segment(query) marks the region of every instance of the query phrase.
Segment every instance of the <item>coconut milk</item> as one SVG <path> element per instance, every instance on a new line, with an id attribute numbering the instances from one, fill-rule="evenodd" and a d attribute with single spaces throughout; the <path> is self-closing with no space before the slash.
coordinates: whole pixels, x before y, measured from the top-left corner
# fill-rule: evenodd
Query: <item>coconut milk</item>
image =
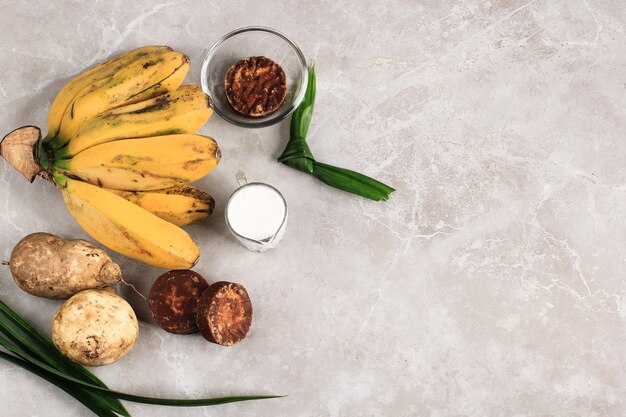
<path id="1" fill-rule="evenodd" d="M 228 203 L 225 214 L 228 226 L 235 236 L 247 247 L 252 250 L 263 251 L 275 247 L 282 237 L 287 217 L 287 208 L 286 203 L 281 193 L 272 186 L 262 183 L 248 183 L 237 189 L 232 195 Z"/>

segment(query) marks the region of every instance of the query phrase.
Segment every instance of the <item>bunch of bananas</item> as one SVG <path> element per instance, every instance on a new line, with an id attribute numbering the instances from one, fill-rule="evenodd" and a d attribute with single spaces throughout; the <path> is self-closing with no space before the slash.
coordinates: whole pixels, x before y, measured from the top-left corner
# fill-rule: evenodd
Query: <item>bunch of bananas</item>
<path id="1" fill-rule="evenodd" d="M 213 114 L 209 100 L 198 85 L 181 85 L 189 67 L 189 60 L 184 54 L 163 46 L 148 46 L 131 51 L 84 72 L 65 85 L 55 98 L 48 115 L 48 133 L 43 139 L 39 133 L 31 154 L 40 168 L 39 173 L 52 180 L 61 192 L 71 214 L 85 231 L 100 243 L 115 251 L 150 265 L 167 269 L 189 269 L 195 264 L 199 256 L 199 250 L 189 235 L 180 227 L 210 215 L 215 203 L 208 194 L 186 183 L 200 179 L 216 166 L 221 156 L 217 143 L 210 137 L 194 134 Z M 19 169 L 9 156 L 13 150 L 8 141 L 2 150 L 3 156 Z"/>

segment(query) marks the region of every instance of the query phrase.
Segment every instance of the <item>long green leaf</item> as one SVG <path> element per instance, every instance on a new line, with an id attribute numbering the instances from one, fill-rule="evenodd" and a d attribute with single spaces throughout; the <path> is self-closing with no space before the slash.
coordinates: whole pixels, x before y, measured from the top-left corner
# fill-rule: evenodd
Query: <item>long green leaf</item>
<path id="1" fill-rule="evenodd" d="M 105 384 L 85 368 L 71 361 L 59 353 L 50 340 L 10 308 L 10 307 L 0 300 L 0 319 L 5 316 L 6 320 L 0 320 L 0 325 L 4 327 L 8 326 L 10 328 L 5 330 L 5 334 L 8 330 L 13 333 L 16 342 L 21 343 L 23 347 L 27 349 L 41 359 L 57 369 L 85 381 L 89 381 L 95 384 L 106 388 Z M 85 394 L 93 399 L 92 400 L 103 404 L 112 410 L 126 417 L 131 416 L 118 399 L 98 396 L 97 394 L 86 392 Z"/>
<path id="2" fill-rule="evenodd" d="M 42 362 L 17 346 L 0 337 L 0 343 L 3 347 L 27 361 L 33 366 L 38 368 L 41 372 L 47 372 L 63 380 L 68 383 L 76 384 L 86 389 L 99 391 L 106 395 L 135 402 L 158 405 L 181 406 L 204 406 L 222 404 L 232 402 L 274 398 L 278 398 L 282 396 L 249 396 L 221 397 L 205 399 L 196 399 L 192 400 L 180 399 L 167 399 L 139 396 L 115 391 L 95 385 L 87 383 L 71 376 L 58 371 L 52 367 Z"/>
<path id="3" fill-rule="evenodd" d="M 316 78 L 314 64 L 308 70 L 307 89 L 306 87 L 305 96 L 302 102 L 294 112 L 291 118 L 290 129 L 290 135 L 291 139 L 305 139 L 310 125 L 314 108 L 316 89 Z"/>
<path id="4" fill-rule="evenodd" d="M 93 400 L 93 398 L 84 390 L 77 388 L 73 385 L 65 382 L 59 378 L 55 378 L 52 374 L 42 371 L 28 362 L 7 353 L 0 351 L 0 358 L 7 360 L 9 362 L 21 367 L 46 380 L 64 391 L 76 399 L 88 408 L 95 414 L 100 417 L 119 417 L 118 415 L 102 404 Z"/>
<path id="5" fill-rule="evenodd" d="M 84 381 L 58 369 L 53 365 L 46 363 L 46 358 L 41 356 L 37 350 L 33 350 L 24 335 L 17 326 L 12 326 L 0 317 L 0 331 L 12 340 L 10 341 L 0 337 L 0 344 L 8 350 L 19 356 L 41 372 L 46 372 L 50 375 L 67 383 L 78 385 L 91 393 L 98 392 L 107 397 L 112 397 L 140 403 L 183 407 L 200 406 L 208 406 L 236 402 L 262 399 L 277 398 L 282 396 L 260 396 L 237 396 L 187 400 L 188 399 L 166 399 L 132 395 L 111 390 L 98 384 L 94 384 Z M 0 300 L 0 312 L 6 319 L 8 310 L 20 321 L 31 327 L 26 321 L 22 319 Z M 39 333 L 46 342 L 45 337 Z"/>
<path id="6" fill-rule="evenodd" d="M 92 373 L 82 366 L 75 363 L 60 354 L 52 342 L 38 330 L 16 313 L 0 299 L 0 313 L 4 313 L 10 321 L 19 330 L 29 336 L 32 341 L 33 347 L 36 351 L 40 351 L 44 360 L 49 361 L 51 365 L 56 365 L 67 371 L 80 374 L 85 378 L 102 387 L 106 387 L 106 385 Z"/>
<path id="7" fill-rule="evenodd" d="M 71 375 L 84 381 L 106 388 L 106 385 L 94 375 L 81 366 L 73 362 L 61 355 L 53 344 L 41 333 L 18 315 L 3 302 L 0 299 L 0 331 L 12 340 L 22 348 L 49 365 L 66 374 Z M 126 417 L 131 416 L 118 399 L 107 397 L 99 396 L 95 393 L 87 392 L 84 394 L 88 396 L 95 402 L 101 403 L 119 414 Z"/>
<path id="8" fill-rule="evenodd" d="M 325 183 L 333 187 L 377 201 L 388 199 L 391 192 L 396 190 L 372 178 L 366 176 L 357 172 L 342 168 L 332 166 L 314 161 L 313 164 L 313 175 Z"/>
<path id="9" fill-rule="evenodd" d="M 0 328 L 5 333 L 9 333 L 14 341 L 37 357 L 59 370 L 65 373 L 106 388 L 106 385 L 93 374 L 83 367 L 69 360 L 59 352 L 49 339 L 11 309 L 10 307 L 0 300 Z M 117 399 L 106 397 L 99 397 L 97 394 L 87 393 L 95 401 L 105 404 L 112 410 L 126 417 L 130 417 L 129 413 Z"/>
<path id="10" fill-rule="evenodd" d="M 314 176 L 329 186 L 377 201 L 388 200 L 389 196 L 395 189 L 365 175 L 349 170 L 317 162 L 314 157 L 307 143 L 306 138 L 313 114 L 316 91 L 316 81 L 315 68 L 311 66 L 308 72 L 307 88 L 304 99 L 292 115 L 290 126 L 290 138 L 283 152 L 277 160 L 290 167 Z"/>

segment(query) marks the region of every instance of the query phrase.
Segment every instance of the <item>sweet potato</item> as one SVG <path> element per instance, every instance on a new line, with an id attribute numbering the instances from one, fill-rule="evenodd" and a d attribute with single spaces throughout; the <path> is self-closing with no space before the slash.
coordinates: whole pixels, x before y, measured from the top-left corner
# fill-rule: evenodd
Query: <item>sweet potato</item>
<path id="1" fill-rule="evenodd" d="M 34 233 L 23 238 L 14 248 L 11 255 L 10 264 L 11 273 L 17 285 L 25 291 L 36 296 L 53 299 L 65 299 L 83 290 L 102 288 L 113 285 L 120 281 L 122 275 L 120 267 L 103 251 L 89 242 L 82 240 L 66 240 L 48 233 Z"/>
<path id="2" fill-rule="evenodd" d="M 87 366 L 97 366 L 106 365 L 116 361 L 126 354 L 132 347 L 138 335 L 138 321 L 132 308 L 123 298 L 106 290 L 86 290 L 75 295 L 65 302 L 55 316 L 52 325 L 52 341 L 60 352 L 71 360 Z"/>

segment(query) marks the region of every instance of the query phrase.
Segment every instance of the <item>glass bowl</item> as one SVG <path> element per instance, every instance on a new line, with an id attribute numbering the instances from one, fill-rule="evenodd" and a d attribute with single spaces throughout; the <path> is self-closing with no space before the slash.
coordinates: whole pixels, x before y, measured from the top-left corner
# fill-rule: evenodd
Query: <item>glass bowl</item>
<path id="1" fill-rule="evenodd" d="M 229 122 L 238 126 L 249 128 L 257 128 L 270 126 L 282 120 L 291 114 L 298 106 L 304 97 L 307 83 L 307 69 L 306 60 L 300 48 L 290 39 L 285 35 L 273 29 L 265 27 L 244 27 L 227 33 L 214 44 L 207 53 L 204 59 L 201 72 L 201 82 L 203 91 L 210 96 L 212 106 L 218 115 Z M 252 56 L 265 56 L 277 62 L 283 69 L 286 75 L 287 89 L 286 96 L 280 107 L 274 112 L 266 116 L 257 118 L 245 117 L 234 110 L 228 102 L 225 91 L 224 80 L 229 67 L 237 61 Z"/>

